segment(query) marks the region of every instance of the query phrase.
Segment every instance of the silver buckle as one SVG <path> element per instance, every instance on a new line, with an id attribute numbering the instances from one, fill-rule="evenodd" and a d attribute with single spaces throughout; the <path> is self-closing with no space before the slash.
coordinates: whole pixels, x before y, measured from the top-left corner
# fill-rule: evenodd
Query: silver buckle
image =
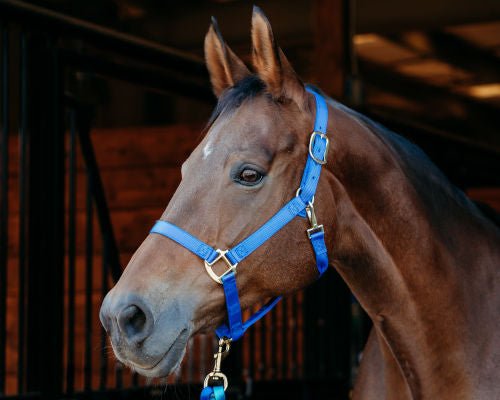
<path id="1" fill-rule="evenodd" d="M 223 284 L 222 278 L 233 271 L 236 275 L 236 267 L 239 263 L 232 264 L 225 254 L 230 250 L 223 251 L 218 248 L 216 251 L 219 255 L 211 262 L 204 260 L 206 270 L 210 277 L 218 283 Z M 213 271 L 212 267 L 218 260 L 223 259 L 229 267 L 223 274 L 219 276 Z"/>
<path id="2" fill-rule="evenodd" d="M 329 141 L 328 137 L 324 134 L 320 132 L 316 131 L 314 131 L 311 135 L 309 145 L 309 154 L 313 160 L 322 165 L 326 164 L 329 147 Z M 319 135 L 321 138 L 326 140 L 326 145 L 323 157 L 323 161 L 317 158 L 313 155 L 313 149 L 314 139 L 316 135 Z"/>

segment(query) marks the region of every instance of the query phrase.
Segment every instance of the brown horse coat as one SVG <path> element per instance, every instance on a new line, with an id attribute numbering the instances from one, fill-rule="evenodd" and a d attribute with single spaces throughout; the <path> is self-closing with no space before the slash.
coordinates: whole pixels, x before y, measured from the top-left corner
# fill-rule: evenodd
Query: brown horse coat
<path id="1" fill-rule="evenodd" d="M 330 100 L 327 132 L 331 143 L 328 163 L 323 169 L 317 191 L 315 207 L 318 219 L 325 227 L 330 262 L 346 282 L 375 325 L 365 350 L 354 393 L 354 399 L 500 399 L 500 315 L 500 231 L 459 190 L 455 189 L 418 148 L 362 116 Z M 252 17 L 253 75 L 224 42 L 213 22 L 205 39 L 206 60 L 215 94 L 220 98 L 204 139 L 182 167 L 183 180 L 161 218 L 181 227 L 215 248 L 230 248 L 256 230 L 295 194 L 306 161 L 307 147 L 314 120 L 314 102 L 275 41 L 269 22 L 257 7 Z M 161 235 L 150 234 L 136 252 L 120 280 L 104 300 L 100 316 L 118 358 L 144 375 L 156 377 L 168 374 L 180 364 L 188 338 L 195 333 L 214 329 L 226 317 L 223 289 L 208 277 L 199 258 Z M 312 283 L 317 276 L 313 253 L 305 233 L 307 222 L 296 218 L 238 266 L 237 284 L 243 309 L 269 296 L 290 294 Z M 259 181 L 247 182 L 247 176 L 259 177 Z"/>

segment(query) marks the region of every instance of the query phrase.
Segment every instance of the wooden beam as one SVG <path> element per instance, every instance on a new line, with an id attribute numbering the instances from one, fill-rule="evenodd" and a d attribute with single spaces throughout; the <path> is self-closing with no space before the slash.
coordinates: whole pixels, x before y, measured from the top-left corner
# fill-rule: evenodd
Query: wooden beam
<path id="1" fill-rule="evenodd" d="M 422 54 L 433 57 L 446 62 L 466 71 L 468 71 L 477 76 L 478 82 L 495 82 L 500 80 L 500 59 L 490 50 L 481 48 L 453 34 L 438 30 L 426 33 L 422 32 L 417 33 L 417 37 L 412 34 L 391 34 L 385 35 L 386 38 L 399 44 L 417 51 Z"/>
<path id="2" fill-rule="evenodd" d="M 345 62 L 346 58 L 345 39 L 346 25 L 344 21 L 345 4 L 345 0 L 315 0 L 313 3 L 313 19 L 314 43 L 315 50 L 313 59 L 311 61 L 315 66 L 315 83 L 319 85 L 326 94 L 338 99 L 343 97 L 344 91 Z"/>
<path id="3" fill-rule="evenodd" d="M 417 2 L 408 2 L 397 0 L 357 0 L 358 10 L 358 17 L 357 21 L 358 33 L 365 33 L 369 32 L 380 33 L 397 32 L 413 30 L 424 30 L 440 28 L 444 26 L 478 22 L 499 20 L 500 14 L 500 2 L 496 0 L 483 0 L 479 1 L 461 0 L 421 0 Z"/>
<path id="4" fill-rule="evenodd" d="M 494 105 L 482 102 L 461 94 L 452 92 L 446 88 L 433 85 L 419 79 L 411 78 L 389 68 L 372 63 L 365 60 L 359 60 L 360 71 L 363 81 L 367 88 L 367 93 L 370 88 L 374 88 L 382 92 L 395 94 L 403 98 L 417 102 L 425 107 L 426 112 L 416 116 L 427 123 L 438 128 L 463 136 L 468 137 L 476 141 L 492 145 L 500 146 L 497 127 L 500 126 L 500 108 Z M 457 110 L 463 113 L 462 117 L 457 116 Z M 394 110 L 398 113 L 402 110 Z"/>

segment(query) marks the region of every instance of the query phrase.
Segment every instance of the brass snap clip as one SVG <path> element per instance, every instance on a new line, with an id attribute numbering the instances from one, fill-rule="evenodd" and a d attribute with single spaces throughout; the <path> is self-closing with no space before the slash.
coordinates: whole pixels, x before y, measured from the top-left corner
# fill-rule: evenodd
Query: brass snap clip
<path id="1" fill-rule="evenodd" d="M 215 362 L 213 371 L 206 376 L 204 380 L 204 387 L 216 385 L 214 386 L 219 386 L 222 380 L 222 385 L 225 392 L 228 386 L 228 380 L 226 376 L 221 371 L 221 361 L 227 356 L 230 349 L 230 345 L 231 339 L 224 337 L 220 338 L 217 352 L 214 356 Z"/>
<path id="2" fill-rule="evenodd" d="M 311 235 L 316 231 L 320 230 L 324 232 L 324 230 L 323 225 L 318 225 L 317 220 L 314 209 L 313 202 L 314 204 L 314 200 L 310 201 L 306 207 L 306 213 L 308 217 L 311 227 L 310 229 L 307 229 L 307 234 L 309 239 L 311 239 Z"/>

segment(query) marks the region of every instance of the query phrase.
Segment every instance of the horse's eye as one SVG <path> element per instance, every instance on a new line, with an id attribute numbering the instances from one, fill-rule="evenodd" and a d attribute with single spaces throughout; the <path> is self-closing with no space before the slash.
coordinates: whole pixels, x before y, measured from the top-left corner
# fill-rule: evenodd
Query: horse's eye
<path id="1" fill-rule="evenodd" d="M 236 183 L 245 186 L 256 186 L 260 184 L 263 180 L 265 176 L 265 172 L 261 172 L 261 169 L 251 164 L 241 162 L 237 162 L 232 166 L 230 174 L 231 180 Z"/>
<path id="2" fill-rule="evenodd" d="M 249 184 L 257 184 L 262 178 L 262 174 L 256 170 L 250 169 L 247 168 L 242 171 L 239 178 L 240 181 Z"/>

